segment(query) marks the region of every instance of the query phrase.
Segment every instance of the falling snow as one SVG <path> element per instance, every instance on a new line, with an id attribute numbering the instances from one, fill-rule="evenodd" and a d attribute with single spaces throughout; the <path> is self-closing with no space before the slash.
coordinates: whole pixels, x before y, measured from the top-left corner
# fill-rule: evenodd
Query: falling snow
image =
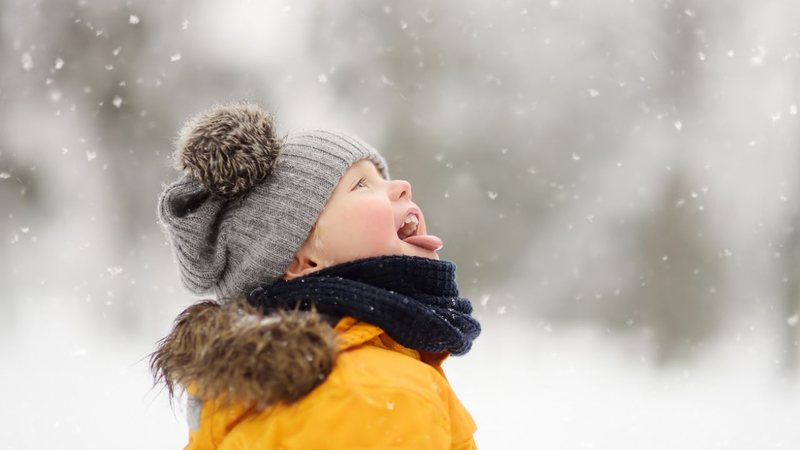
<path id="1" fill-rule="evenodd" d="M 385 150 L 394 177 L 411 180 L 429 229 L 447 242 L 441 257 L 458 262 L 459 290 L 471 299 L 484 331 L 468 356 L 447 361 L 448 378 L 478 423 L 478 448 L 704 448 L 800 448 L 800 435 L 791 420 L 800 416 L 800 401 L 790 357 L 800 335 L 800 305 L 791 290 L 797 282 L 798 135 L 798 2 L 735 1 L 725 10 L 696 2 L 626 0 L 615 4 L 581 0 L 487 6 L 477 1 L 432 7 L 420 1 L 368 6 L 242 2 L 187 8 L 131 1 L 110 9 L 105 3 L 81 0 L 76 3 L 6 2 L 0 108 L 6 126 L 0 140 L 0 246 L 8 306 L 1 332 L 9 345 L 3 361 L 25 371 L 7 371 L 11 407 L 0 418 L 12 431 L 9 448 L 109 448 L 105 435 L 122 435 L 127 423 L 147 432 L 130 435 L 122 448 L 179 448 L 186 443 L 182 412 L 153 389 L 143 358 L 180 310 L 196 298 L 182 289 L 168 243 L 158 228 L 153 194 L 175 174 L 171 152 L 176 128 L 192 110 L 223 99 L 251 98 L 276 111 L 279 132 L 307 126 L 343 126 Z M 387 402 L 385 410 L 401 412 L 402 403 Z M 50 382 L 55 368 L 64 387 Z M 530 423 L 546 424 L 530 434 Z"/>
<path id="2" fill-rule="evenodd" d="M 762 46 L 758 46 L 757 49 L 757 53 L 750 58 L 751 65 L 756 66 L 760 66 L 764 64 L 764 59 L 766 55 L 766 51 L 764 47 Z"/>
<path id="3" fill-rule="evenodd" d="M 31 53 L 26 52 L 22 54 L 21 59 L 21 63 L 22 67 L 25 71 L 29 71 L 34 68 L 33 60 L 30 54 Z"/>

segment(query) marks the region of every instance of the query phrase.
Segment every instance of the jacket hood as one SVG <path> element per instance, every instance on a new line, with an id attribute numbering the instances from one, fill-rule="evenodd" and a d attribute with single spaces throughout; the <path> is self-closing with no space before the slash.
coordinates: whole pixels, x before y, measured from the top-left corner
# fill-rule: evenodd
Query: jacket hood
<path id="1" fill-rule="evenodd" d="M 251 306 L 243 298 L 233 302 L 223 304 L 209 300 L 202 301 L 189 307 L 178 316 L 170 333 L 158 343 L 157 350 L 150 355 L 150 365 L 156 384 L 164 383 L 172 399 L 177 389 L 191 389 L 191 394 L 204 400 L 212 398 L 224 404 L 244 404 L 261 408 L 280 402 L 291 403 L 301 398 L 323 381 L 332 370 L 337 352 L 335 331 L 314 311 L 285 311 L 270 315 L 265 315 Z"/>

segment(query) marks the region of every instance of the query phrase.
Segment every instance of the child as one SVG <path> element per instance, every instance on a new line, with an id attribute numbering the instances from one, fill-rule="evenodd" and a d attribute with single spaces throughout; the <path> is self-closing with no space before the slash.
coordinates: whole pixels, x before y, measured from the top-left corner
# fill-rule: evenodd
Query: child
<path id="1" fill-rule="evenodd" d="M 158 201 L 158 214 L 170 241 L 183 285 L 196 294 L 214 293 L 218 299 L 201 301 L 185 310 L 150 359 L 156 381 L 165 383 L 171 397 L 177 387 L 188 390 L 189 449 L 473 449 L 475 424 L 450 387 L 440 365 L 449 354 L 465 354 L 480 331 L 468 299 L 458 297 L 454 263 L 439 260 L 440 239 L 427 233 L 424 215 L 413 202 L 410 183 L 389 178 L 387 163 L 376 150 L 358 138 L 340 132 L 306 131 L 278 139 L 271 116 L 255 105 L 245 102 L 214 107 L 187 122 L 179 136 L 175 159 L 184 176 L 165 188 Z"/>

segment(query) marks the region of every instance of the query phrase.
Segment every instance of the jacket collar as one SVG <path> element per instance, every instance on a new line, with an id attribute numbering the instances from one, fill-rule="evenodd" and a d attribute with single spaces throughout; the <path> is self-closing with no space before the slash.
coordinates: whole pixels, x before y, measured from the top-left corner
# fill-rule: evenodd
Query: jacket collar
<path id="1" fill-rule="evenodd" d="M 430 365 L 440 373 L 444 375 L 441 365 L 449 356 L 449 352 L 431 352 L 419 351 L 402 346 L 380 328 L 371 324 L 349 317 L 344 317 L 337 324 L 334 329 L 337 333 L 337 350 L 344 351 L 366 344 L 397 352 L 418 360 Z"/>

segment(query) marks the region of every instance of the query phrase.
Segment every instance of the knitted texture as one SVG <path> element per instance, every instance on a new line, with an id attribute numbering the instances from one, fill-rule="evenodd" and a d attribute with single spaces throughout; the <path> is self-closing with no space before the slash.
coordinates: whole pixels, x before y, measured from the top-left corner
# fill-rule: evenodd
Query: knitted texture
<path id="1" fill-rule="evenodd" d="M 468 299 L 459 297 L 455 276 L 456 265 L 452 262 L 413 256 L 392 255 L 367 258 L 335 265 L 289 281 L 282 280 L 270 285 L 261 285 L 248 294 L 248 301 L 266 313 L 279 309 L 293 308 L 308 309 L 314 306 L 319 312 L 339 316 L 350 316 L 380 327 L 399 343 L 409 348 L 431 352 L 448 352 L 458 355 L 468 353 L 473 341 L 480 333 L 480 324 L 471 316 L 472 306 Z"/>
<path id="2" fill-rule="evenodd" d="M 282 277 L 296 252 L 306 239 L 342 175 L 354 163 L 365 158 L 372 161 L 385 178 L 389 179 L 388 166 L 380 154 L 365 142 L 344 132 L 313 130 L 292 133 L 283 139 L 277 160 L 264 160 L 264 164 L 270 164 L 268 174 L 236 196 L 221 196 L 190 171 L 165 187 L 158 199 L 157 214 L 171 245 L 182 285 L 195 294 L 202 295 L 212 292 L 220 299 L 244 296 L 260 283 L 271 283 Z M 245 142 L 248 135 L 241 133 L 235 143 L 251 152 L 260 142 Z M 206 177 L 218 183 L 221 174 Z M 242 185 L 233 178 L 231 186 Z M 226 154 L 217 157 L 230 157 Z"/>

